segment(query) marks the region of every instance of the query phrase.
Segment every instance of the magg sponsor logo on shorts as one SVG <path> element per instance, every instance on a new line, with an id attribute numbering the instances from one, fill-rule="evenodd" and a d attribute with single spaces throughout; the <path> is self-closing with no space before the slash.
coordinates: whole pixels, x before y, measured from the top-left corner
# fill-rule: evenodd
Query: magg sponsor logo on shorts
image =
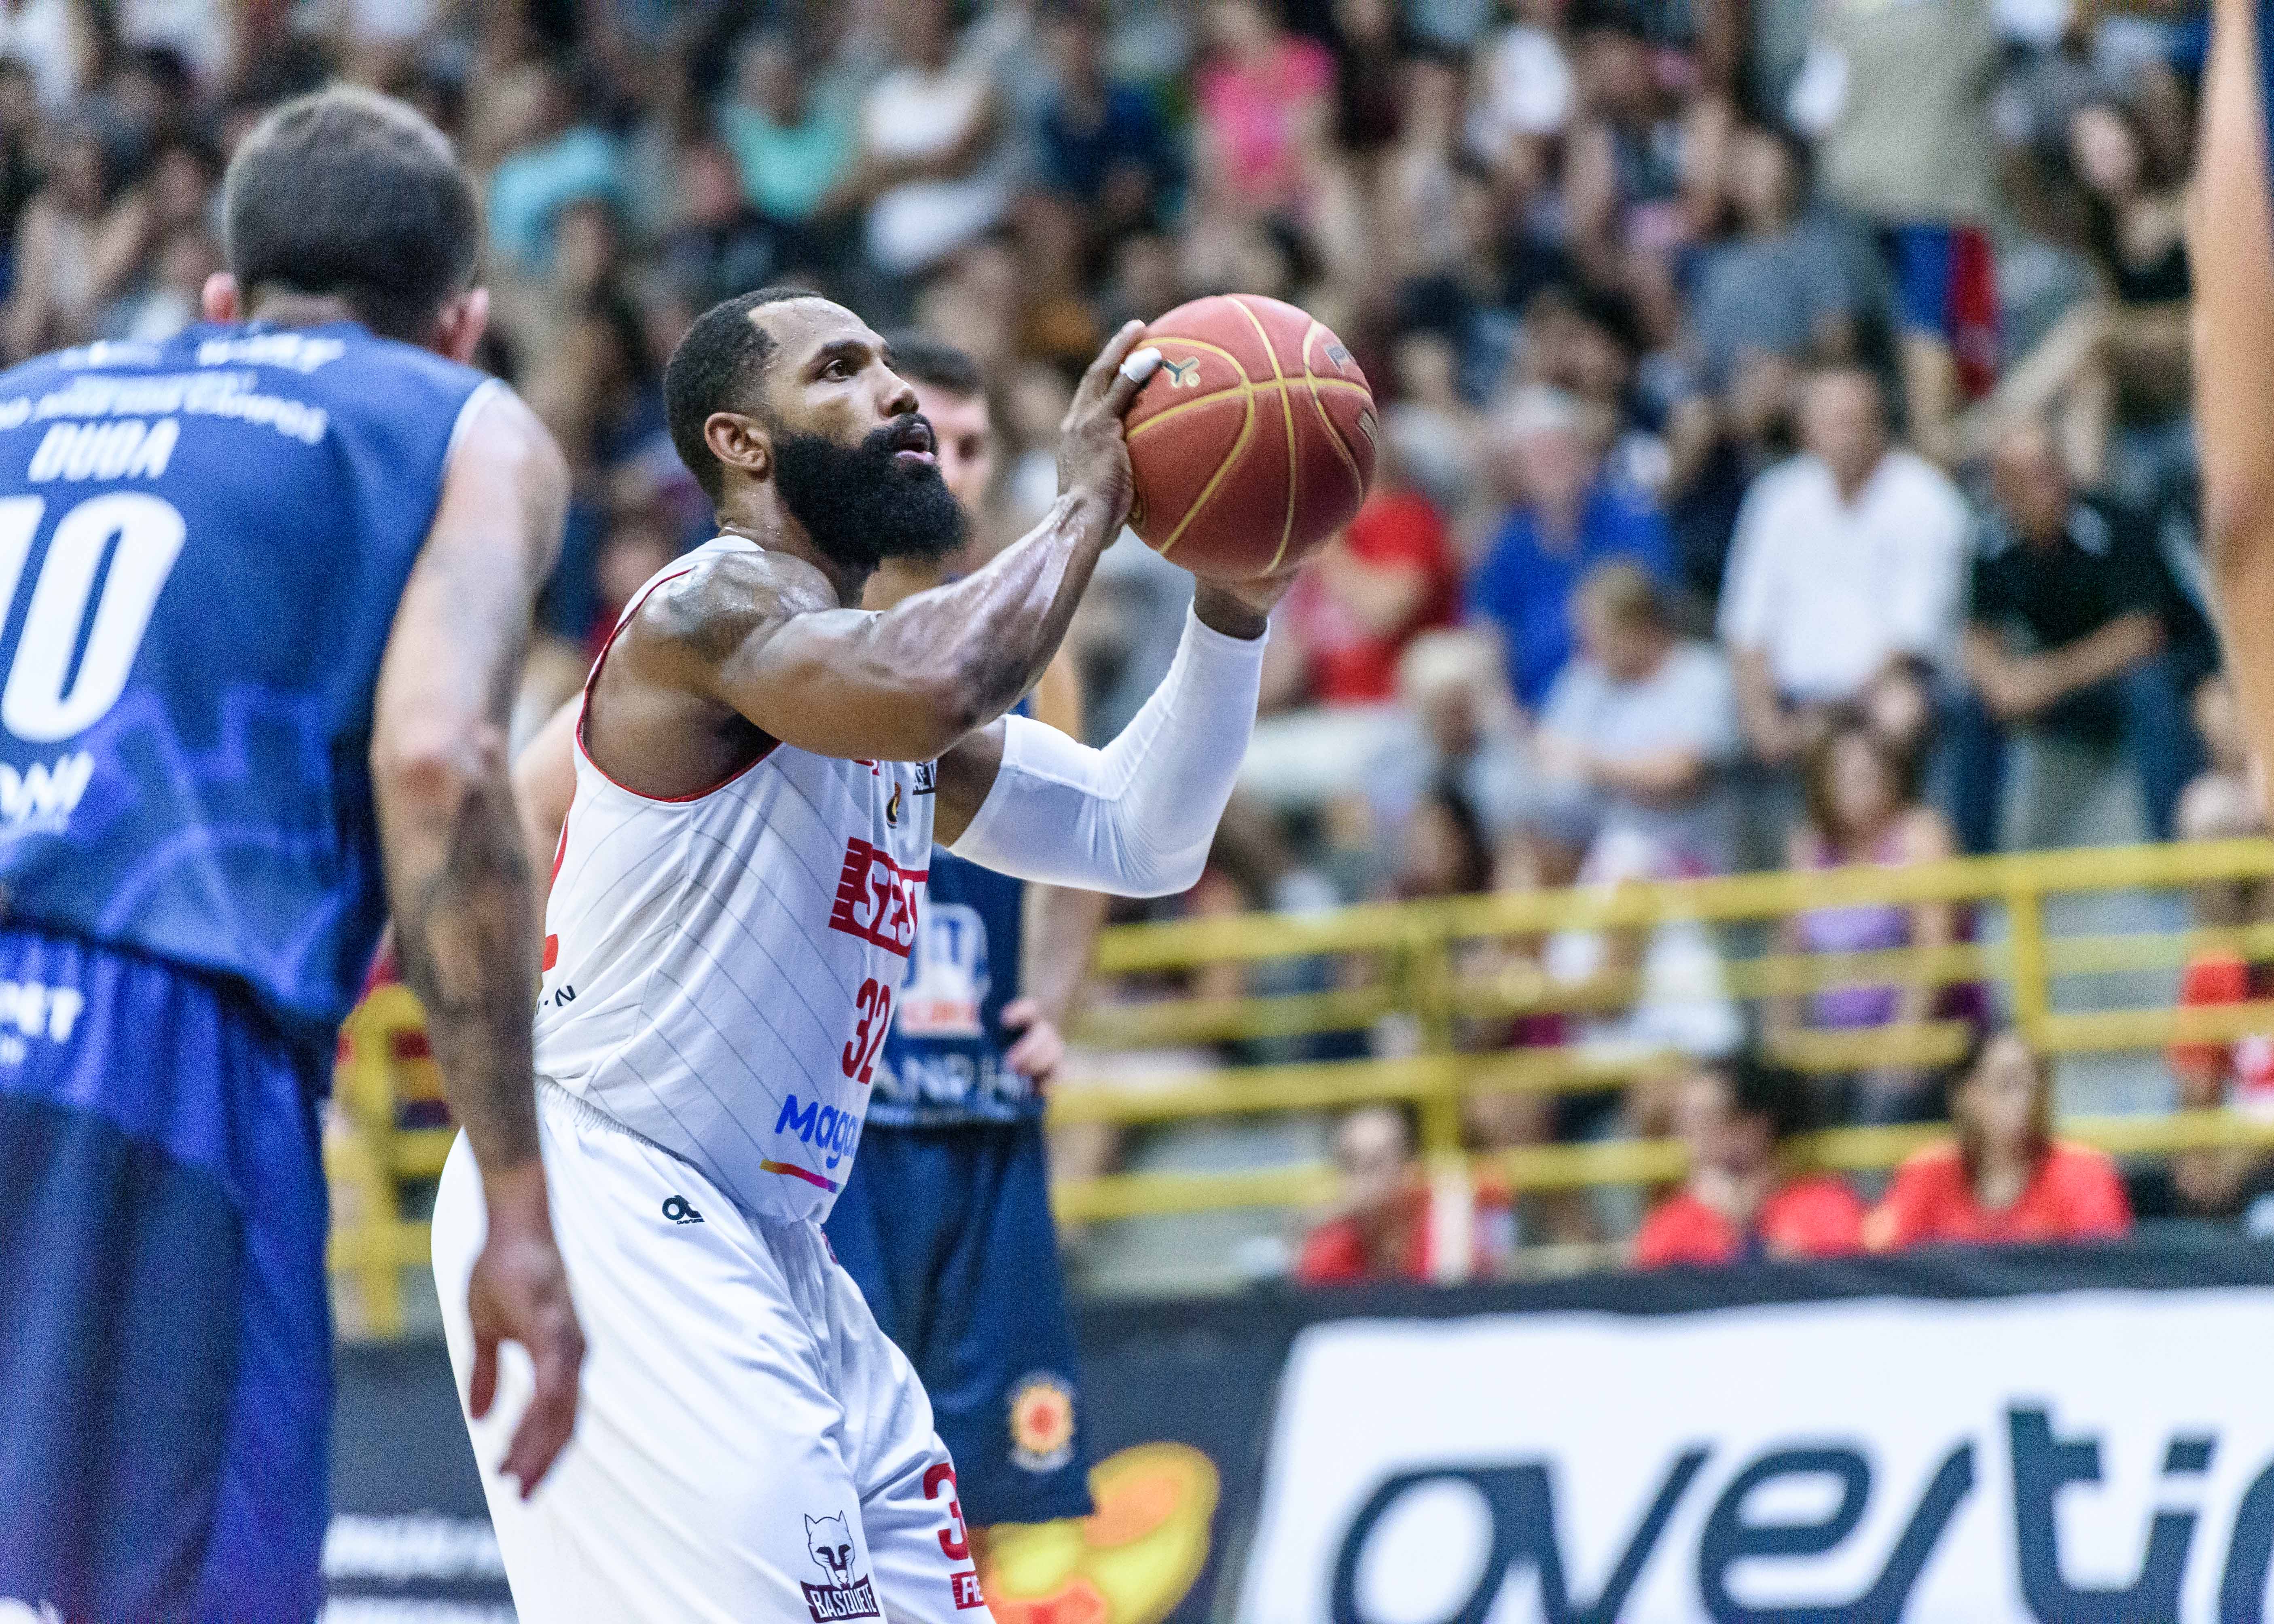
<path id="1" fill-rule="evenodd" d="M 809 1557 L 825 1575 L 825 1583 L 818 1585 L 801 1581 L 801 1586 L 815 1624 L 831 1624 L 836 1620 L 882 1617 L 870 1578 L 854 1573 L 855 1546 L 850 1538 L 848 1516 L 842 1513 L 827 1517 L 804 1517 Z"/>

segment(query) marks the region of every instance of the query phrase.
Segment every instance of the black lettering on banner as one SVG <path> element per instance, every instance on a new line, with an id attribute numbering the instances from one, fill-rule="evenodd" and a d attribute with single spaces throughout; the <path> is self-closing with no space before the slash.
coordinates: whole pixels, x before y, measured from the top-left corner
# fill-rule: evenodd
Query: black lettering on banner
<path id="1" fill-rule="evenodd" d="M 2270 1567 L 2274 1568 L 2274 1463 L 2270 1463 L 2252 1482 L 2240 1501 L 2222 1581 L 2218 1616 L 2222 1624 L 2265 1624 L 2264 1599 Z"/>
<path id="2" fill-rule="evenodd" d="M 1332 1624 L 1374 1624 L 1359 1610 L 1355 1587 L 1360 1560 L 1377 1524 L 1397 1500 L 1425 1485 L 1441 1481 L 1464 1482 L 1478 1491 L 1492 1511 L 1493 1542 L 1479 1585 L 1461 1607 L 1430 1624 L 1484 1624 L 1511 1573 L 1528 1567 L 1536 1573 L 1543 1612 L 1549 1624 L 1615 1624 L 1637 1579 L 1658 1544 L 1679 1500 L 1708 1458 L 1709 1450 L 1696 1447 L 1676 1458 L 1595 1601 L 1576 1604 L 1569 1592 L 1558 1536 L 1553 1486 L 1547 1466 L 1539 1462 L 1497 1467 L 1445 1466 L 1399 1473 L 1386 1479 L 1363 1504 L 1342 1541 L 1334 1572 L 1330 1602 Z"/>
<path id="3" fill-rule="evenodd" d="M 2015 1539 L 2023 1598 L 2037 1618 L 2065 1624 L 2179 1624 L 2180 1589 L 2197 1517 L 2194 1510 L 2159 1509 L 2153 1517 L 2138 1579 L 2127 1588 L 2073 1589 L 2061 1576 L 2055 1508 L 2058 1494 L 2069 1485 L 2099 1483 L 2102 1474 L 2097 1439 L 2056 1439 L 2046 1410 L 2012 1408 L 2007 1415 L 2012 1456 Z M 2258 1617 L 2255 1599 L 2247 1617 Z M 2239 1516 L 2236 1544 L 2240 1545 L 2241 1520 Z"/>
<path id="4" fill-rule="evenodd" d="M 1855 1532 L 1868 1503 L 1871 1479 L 1870 1463 L 1858 1450 L 1841 1444 L 1788 1448 L 1760 1457 L 1731 1480 L 1713 1506 L 1701 1535 L 1698 1575 L 1700 1595 L 1715 1624 L 1896 1624 L 1935 1545 L 1974 1484 L 1973 1445 L 1962 1442 L 1942 1461 L 1874 1583 L 1861 1596 L 1849 1602 L 1754 1608 L 1729 1594 L 1729 1570 L 1746 1559 L 1816 1557 L 1834 1550 Z M 1745 1500 L 1763 1484 L 1782 1476 L 1836 1477 L 1842 1486 L 1840 1505 L 1818 1523 L 1754 1523 L 1744 1515 Z"/>

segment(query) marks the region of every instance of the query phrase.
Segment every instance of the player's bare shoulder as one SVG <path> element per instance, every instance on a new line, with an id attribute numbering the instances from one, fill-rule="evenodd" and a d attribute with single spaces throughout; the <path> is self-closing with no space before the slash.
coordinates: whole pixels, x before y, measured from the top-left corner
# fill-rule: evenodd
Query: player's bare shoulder
<path id="1" fill-rule="evenodd" d="M 623 631 L 624 638 L 715 670 L 770 629 L 802 614 L 839 609 L 839 599 L 827 576 L 811 563 L 786 553 L 749 547 L 697 553 L 647 593 Z"/>

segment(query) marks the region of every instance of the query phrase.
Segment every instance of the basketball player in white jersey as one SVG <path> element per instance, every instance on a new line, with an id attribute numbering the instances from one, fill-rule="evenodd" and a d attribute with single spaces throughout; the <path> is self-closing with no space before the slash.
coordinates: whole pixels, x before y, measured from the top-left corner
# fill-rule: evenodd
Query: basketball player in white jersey
<path id="1" fill-rule="evenodd" d="M 539 737 L 522 773 L 574 772 L 574 795 L 555 855 L 537 1028 L 540 1138 L 564 1256 L 589 1336 L 576 1436 L 538 1493 L 525 1502 L 493 1474 L 485 1483 L 517 1606 L 529 1620 L 893 1620 L 895 1624 L 966 1624 L 986 1618 L 946 1454 L 920 1384 L 828 1252 L 818 1226 L 848 1171 L 921 908 L 931 843 L 1025 879 L 1134 895 L 1178 892 L 1197 879 L 1252 727 L 1267 613 L 1287 581 L 1199 588 L 1177 661 L 1143 711 L 1102 752 L 1007 711 L 1043 673 L 1132 494 L 1119 416 L 1158 360 L 1125 327 L 1086 375 L 1061 433 L 1061 497 L 1038 528 L 975 573 L 875 613 L 853 607 L 878 561 L 953 546 L 962 522 L 932 462 L 930 430 L 877 336 L 850 312 L 814 296 L 769 289 L 719 305 L 695 323 L 666 371 L 666 406 L 680 453 L 714 499 L 722 535 L 662 573 L 631 603 L 589 678 L 580 717 Z M 444 1302 L 453 1302 L 482 1237 L 476 1168 L 461 1139 L 438 1195 L 433 1244 Z M 493 1461 L 510 1402 L 472 1424 L 479 1461 Z M 471 1360 L 469 1327 L 454 1313 L 446 1328 L 463 1393 Z"/>

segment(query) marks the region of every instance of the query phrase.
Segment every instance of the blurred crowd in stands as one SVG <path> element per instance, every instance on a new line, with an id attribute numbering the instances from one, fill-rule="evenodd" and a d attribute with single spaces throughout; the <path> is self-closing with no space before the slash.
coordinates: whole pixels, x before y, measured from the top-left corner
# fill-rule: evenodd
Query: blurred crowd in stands
<path id="1" fill-rule="evenodd" d="M 576 688 L 595 639 L 640 581 L 708 532 L 708 508 L 673 453 L 659 395 L 661 363 L 697 312 L 764 282 L 806 284 L 962 347 L 985 372 L 998 473 L 978 530 L 983 549 L 1020 534 L 1055 493 L 1051 442 L 1074 375 L 1115 324 L 1213 290 L 1265 292 L 1304 304 L 1350 343 L 1382 405 L 1378 489 L 1278 615 L 1247 787 L 1189 913 L 1769 868 L 1888 864 L 2074 839 L 2082 784 L 2118 782 L 2143 835 L 2250 833 L 2259 826 L 2204 605 L 2196 544 L 2181 213 L 2205 28 L 2187 0 L 2106 9 L 2091 0 L 11 0 L 0 8 L 0 337 L 11 354 L 178 329 L 220 259 L 215 193 L 232 145 L 275 99 L 343 73 L 409 97 L 454 137 L 486 192 L 495 316 L 485 360 L 527 396 L 569 455 L 576 499 L 521 710 L 525 727 Z M 1785 1107 L 1736 1053 L 1745 1023 L 1726 1000 L 1670 996 L 1640 1004 L 1621 1027 L 1709 1064 L 1644 1104 L 1510 1101 L 1472 1124 L 1482 1146 L 1670 1128 L 1728 1151 L 1653 1232 L 1683 1256 L 1750 1190 Z M 1190 580 L 1126 536 L 1111 550 L 1073 632 L 1093 739 L 1111 736 L 1166 668 Z M 1851 1030 L 1939 1018 L 1991 1029 L 1984 990 L 1844 988 L 1770 1010 L 1772 1028 Z M 1782 945 L 1809 953 L 1962 942 L 1976 921 L 1944 906 L 1826 908 L 1794 920 Z M 1711 942 L 1672 930 L 1547 943 L 1540 973 L 1580 979 L 1624 955 L 1649 987 L 1710 981 Z M 1945 1109 L 1938 1076 L 1887 1070 L 1811 1093 L 1831 1120 L 1918 1121 Z M 1762 1198 L 1806 1233 L 1924 1234 L 1902 1182 L 1870 1220 L 1821 1191 Z M 2197 1047 L 2173 1059 L 2190 1102 L 2274 1087 L 2264 1045 Z M 2189 1001 L 2255 997 L 2259 967 L 2220 959 L 2189 966 Z M 1540 1018 L 1475 1038 L 1481 1044 L 1564 1043 L 1614 1023 Z M 1392 1124 L 1367 1116 L 1344 1135 L 1353 1164 L 1384 1155 Z M 2248 1178 L 2204 1176 L 2197 1205 L 2233 1207 Z M 2241 891 L 2202 904 L 2227 923 L 2264 917 Z"/>

